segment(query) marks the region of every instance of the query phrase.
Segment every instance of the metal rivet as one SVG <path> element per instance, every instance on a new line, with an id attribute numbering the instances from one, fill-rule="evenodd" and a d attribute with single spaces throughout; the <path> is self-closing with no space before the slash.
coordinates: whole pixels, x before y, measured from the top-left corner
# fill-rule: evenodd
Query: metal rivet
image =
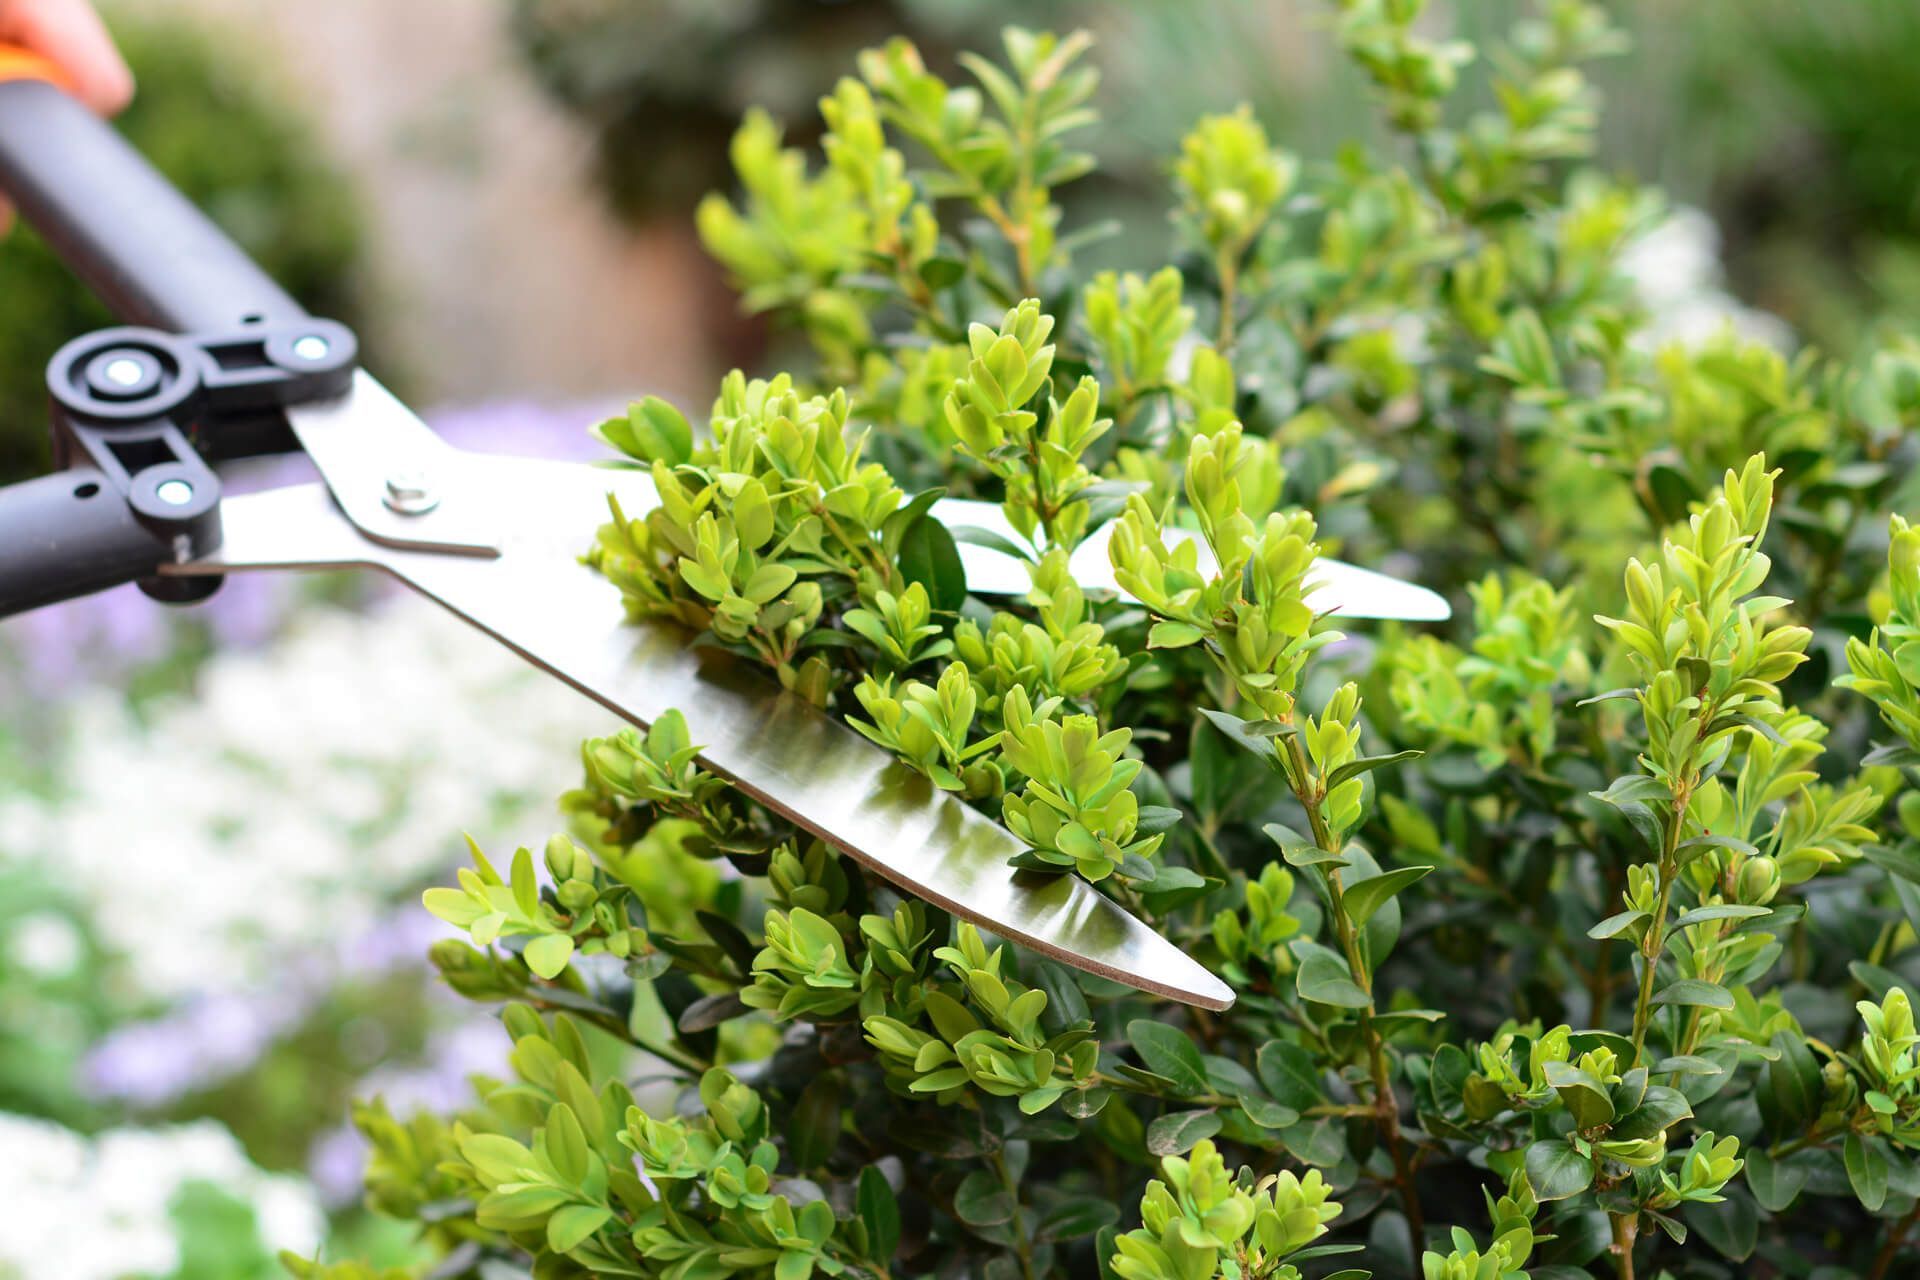
<path id="1" fill-rule="evenodd" d="M 183 506 L 191 502 L 194 492 L 193 488 L 188 482 L 178 479 L 165 480 L 156 487 L 155 494 L 160 501 L 173 506 Z"/>
<path id="2" fill-rule="evenodd" d="M 418 515 L 426 513 L 438 505 L 439 497 L 434 491 L 426 474 L 418 469 L 392 472 L 386 479 L 384 502 L 391 510 L 404 515 Z"/>
<path id="3" fill-rule="evenodd" d="M 119 357 L 108 361 L 104 368 L 105 377 L 119 386 L 131 387 L 140 383 L 145 375 L 145 369 L 139 361 L 130 357 Z"/>
<path id="4" fill-rule="evenodd" d="M 292 352 L 301 359 L 317 361 L 327 356 L 330 350 L 330 344 L 325 337 L 309 334 L 296 339 L 292 345 Z"/>

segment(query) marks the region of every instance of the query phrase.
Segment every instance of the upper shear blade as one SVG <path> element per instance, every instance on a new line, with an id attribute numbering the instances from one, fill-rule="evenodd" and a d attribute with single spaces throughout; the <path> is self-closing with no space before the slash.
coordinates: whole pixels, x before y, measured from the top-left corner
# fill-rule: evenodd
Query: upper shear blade
<path id="1" fill-rule="evenodd" d="M 499 556 L 487 559 L 394 547 L 360 536 L 316 484 L 226 499 L 224 547 L 214 555 L 168 572 L 213 573 L 255 568 L 377 567 L 387 570 L 621 716 L 643 727 L 674 707 L 685 711 L 705 765 L 760 802 L 906 890 L 996 933 L 1089 973 L 1211 1010 L 1229 1007 L 1234 992 L 1191 957 L 1078 877 L 1015 872 L 1007 861 L 1025 847 L 1003 828 L 820 711 L 723 653 L 691 647 L 691 636 L 666 624 L 627 622 L 617 591 L 579 561 L 610 487 L 645 507 L 644 475 L 575 465 L 461 454 L 457 481 L 499 518 Z"/>

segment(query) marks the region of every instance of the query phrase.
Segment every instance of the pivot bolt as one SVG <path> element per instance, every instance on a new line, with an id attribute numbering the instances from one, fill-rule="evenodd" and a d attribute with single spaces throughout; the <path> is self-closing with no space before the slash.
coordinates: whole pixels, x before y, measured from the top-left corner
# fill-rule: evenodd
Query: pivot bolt
<path id="1" fill-rule="evenodd" d="M 316 334 L 309 334 L 300 337 L 293 342 L 292 349 L 294 354 L 304 360 L 317 361 L 327 356 L 331 348 L 326 338 Z"/>
<path id="2" fill-rule="evenodd" d="M 434 490 L 425 472 L 418 470 L 395 471 L 386 478 L 384 501 L 388 508 L 401 515 L 415 516 L 424 514 L 434 509 L 439 503 L 439 496 Z"/>

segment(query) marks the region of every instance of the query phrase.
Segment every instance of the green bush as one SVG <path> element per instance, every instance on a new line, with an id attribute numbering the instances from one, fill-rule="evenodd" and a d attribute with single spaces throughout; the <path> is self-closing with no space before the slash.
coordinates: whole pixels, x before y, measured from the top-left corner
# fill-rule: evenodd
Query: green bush
<path id="1" fill-rule="evenodd" d="M 1341 0 L 1331 29 L 1374 88 L 1394 143 L 1303 167 L 1245 111 L 1198 121 L 1172 164 L 1177 265 L 1085 277 L 1055 196 L 1082 175 L 1096 84 L 1083 39 L 1008 30 L 1003 60 L 965 59 L 977 87 L 944 83 L 903 40 L 868 52 L 827 101 L 824 169 L 752 115 L 732 146 L 741 194 L 702 205 L 699 228 L 748 301 L 804 332 L 818 359 L 799 375 L 726 379 L 703 432 L 655 398 L 600 431 L 657 482 L 662 505 L 606 523 L 590 556 L 636 617 L 670 619 L 757 666 L 1006 823 L 1029 847 L 1018 865 L 1086 877 L 1222 974 L 1239 996 L 1224 1015 L 1173 1006 L 1002 945 L 879 882 L 697 767 L 701 707 L 587 743 L 568 834 L 428 893 L 427 906 L 468 934 L 432 952 L 456 992 L 502 1005 L 514 1069 L 455 1116 L 358 1113 L 375 1147 L 368 1198 L 449 1254 L 441 1275 L 811 1276 L 1422 1277 L 1426 1279 L 1910 1275 L 1920 1198 L 1920 1041 L 1911 1008 L 1920 948 L 1920 533 L 1889 513 L 1914 507 L 1920 348 L 1903 342 L 1845 364 L 1737 339 L 1659 347 L 1618 256 L 1661 211 L 1657 194 L 1587 168 L 1597 108 L 1581 66 L 1621 45 L 1596 6 L 1550 0 L 1490 50 L 1422 34 L 1418 0 Z M 1449 628 L 1339 632 L 1309 601 L 1312 560 L 1333 549 L 1446 589 L 1461 607 Z M 1000 500 L 1033 569 L 1028 599 L 1004 609 L 965 594 L 949 530 L 924 515 L 930 485 Z M 1121 597 L 1080 589 L 1065 572 L 1068 551 L 1107 519 Z M 1489 109 L 1462 111 L 1455 87 L 1486 67 Z M 1171 528 L 1196 532 L 1218 568 L 1166 543 Z"/>
<path id="2" fill-rule="evenodd" d="M 239 242 L 272 277 L 315 313 L 355 326 L 368 311 L 361 225 L 349 183 L 321 157 L 315 133 L 297 109 L 236 49 L 194 26 L 134 14 L 124 6 L 111 15 L 115 33 L 140 83 L 139 96 L 116 124 L 130 141 L 163 173 Z M 47 464 L 46 362 L 65 341 L 114 320 L 28 228 L 16 227 L 0 251 L 0 482 L 43 472 Z"/>

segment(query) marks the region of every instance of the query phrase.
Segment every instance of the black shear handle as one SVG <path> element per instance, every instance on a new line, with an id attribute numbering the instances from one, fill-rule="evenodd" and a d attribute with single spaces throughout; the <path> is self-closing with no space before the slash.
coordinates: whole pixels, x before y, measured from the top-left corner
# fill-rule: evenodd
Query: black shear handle
<path id="1" fill-rule="evenodd" d="M 34 78 L 0 82 L 0 189 L 68 265 L 126 323 L 177 332 L 228 332 L 248 325 L 304 319 L 305 311 L 111 127 L 54 84 Z"/>
<path id="2" fill-rule="evenodd" d="M 126 323 L 179 333 L 222 334 L 300 322 L 307 316 L 303 309 L 111 127 L 55 84 L 55 70 L 0 45 L 0 193 L 34 226 L 69 267 Z M 105 474 L 76 469 L 0 488 L 0 617 L 153 576 L 160 565 L 176 559 L 176 539 L 136 517 Z M 0 244 L 0 289 L 6 288 L 5 246 Z"/>

